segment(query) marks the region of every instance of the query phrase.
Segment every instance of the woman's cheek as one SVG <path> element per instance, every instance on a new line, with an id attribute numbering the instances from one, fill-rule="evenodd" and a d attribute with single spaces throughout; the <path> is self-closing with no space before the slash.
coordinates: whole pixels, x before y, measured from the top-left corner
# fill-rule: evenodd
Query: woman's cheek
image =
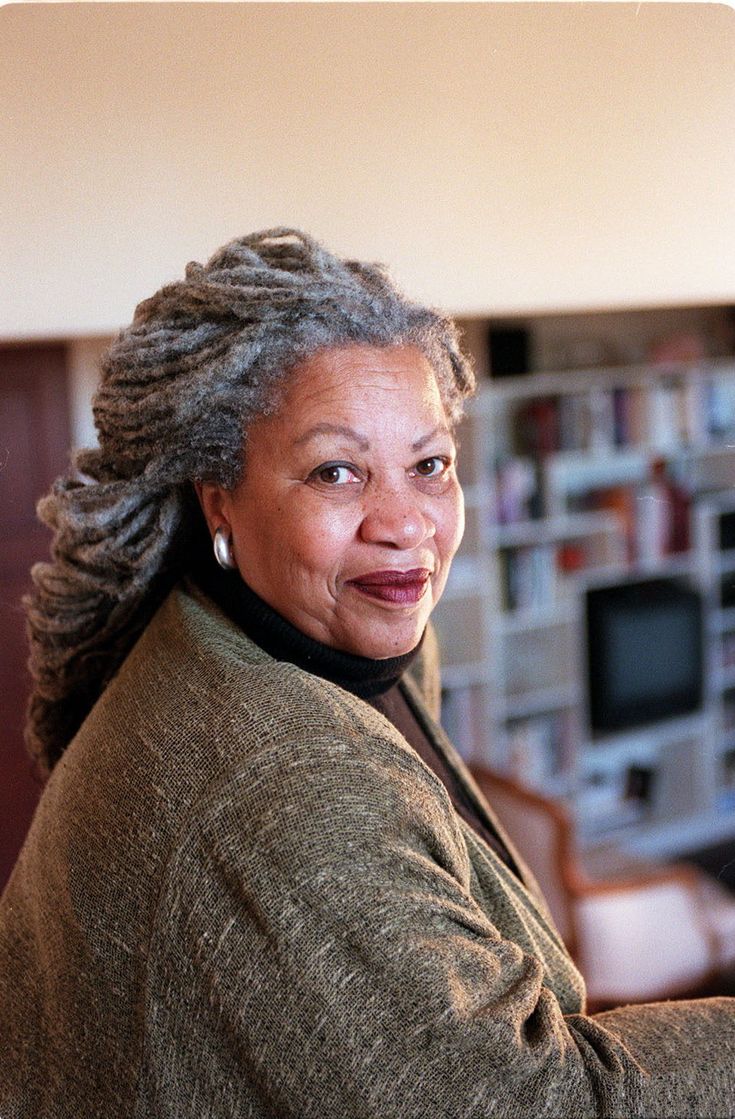
<path id="1" fill-rule="evenodd" d="M 299 518 L 299 529 L 297 535 L 300 542 L 299 551 L 308 565 L 315 570 L 329 571 L 341 565 L 357 535 L 360 519 L 355 509 L 328 507 L 321 506 L 316 509 L 305 508 Z"/>
<path id="2" fill-rule="evenodd" d="M 453 489 L 445 495 L 437 514 L 437 531 L 440 538 L 440 549 L 444 563 L 449 563 L 458 549 L 464 534 L 465 522 L 463 493 L 458 482 L 455 482 Z"/>

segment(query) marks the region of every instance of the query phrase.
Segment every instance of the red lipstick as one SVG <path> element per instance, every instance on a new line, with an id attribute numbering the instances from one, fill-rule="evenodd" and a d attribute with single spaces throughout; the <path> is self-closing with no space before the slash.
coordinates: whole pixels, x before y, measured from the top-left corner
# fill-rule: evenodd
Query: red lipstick
<path id="1" fill-rule="evenodd" d="M 431 573 L 428 569 L 419 568 L 406 571 L 390 570 L 371 572 L 348 581 L 349 585 L 368 597 L 384 602 L 405 606 L 414 605 L 420 600 L 426 590 Z"/>

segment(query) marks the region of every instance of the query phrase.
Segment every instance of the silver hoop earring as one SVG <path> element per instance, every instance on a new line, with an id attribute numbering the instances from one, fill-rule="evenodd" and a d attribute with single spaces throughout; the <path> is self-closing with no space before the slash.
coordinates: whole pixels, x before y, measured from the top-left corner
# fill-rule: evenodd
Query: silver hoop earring
<path id="1" fill-rule="evenodd" d="M 230 535 L 224 526 L 219 526 L 215 532 L 213 540 L 213 548 L 215 557 L 220 567 L 224 570 L 234 570 L 236 567 L 232 551 Z"/>

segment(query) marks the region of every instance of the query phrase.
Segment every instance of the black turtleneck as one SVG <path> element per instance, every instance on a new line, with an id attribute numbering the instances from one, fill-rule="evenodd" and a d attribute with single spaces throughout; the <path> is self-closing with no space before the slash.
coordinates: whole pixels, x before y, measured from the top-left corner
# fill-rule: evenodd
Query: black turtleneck
<path id="1" fill-rule="evenodd" d="M 398 684 L 402 675 L 414 660 L 421 647 L 421 642 L 412 650 L 400 656 L 384 659 L 366 658 L 334 649 L 304 634 L 275 611 L 246 584 L 237 572 L 224 572 L 208 557 L 202 556 L 192 574 L 198 585 L 253 641 L 276 660 L 289 662 L 336 684 L 369 703 L 392 723 L 443 783 L 455 809 L 512 869 L 516 869 L 509 853 L 485 816 L 479 814 L 474 803 L 434 746 Z"/>

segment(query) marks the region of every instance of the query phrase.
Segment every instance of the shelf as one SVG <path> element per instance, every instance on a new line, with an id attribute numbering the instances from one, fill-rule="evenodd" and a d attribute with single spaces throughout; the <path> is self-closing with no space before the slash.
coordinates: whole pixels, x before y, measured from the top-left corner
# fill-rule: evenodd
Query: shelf
<path id="1" fill-rule="evenodd" d="M 579 790 L 578 825 L 587 840 L 608 838 L 619 850 L 632 843 L 660 854 L 675 854 L 735 829 L 735 791 L 727 785 L 734 767 L 722 760 L 735 747 L 727 691 L 735 691 L 735 669 L 709 668 L 702 711 L 591 741 L 587 736 L 585 602 L 587 590 L 650 578 L 682 578 L 701 591 L 705 622 L 705 664 L 720 666 L 727 634 L 735 633 L 735 606 L 721 608 L 720 581 L 735 576 L 735 549 L 717 554 L 722 512 L 735 512 L 735 358 L 723 358 L 656 366 L 643 364 L 527 374 L 483 381 L 463 423 L 463 480 L 469 517 L 465 548 L 448 583 L 443 646 L 453 664 L 442 673 L 447 688 L 470 688 L 457 707 L 482 727 L 483 761 L 502 769 L 527 738 L 529 757 L 542 756 L 547 735 L 551 762 L 538 770 L 541 791 L 574 801 L 573 790 Z M 625 799 L 625 783 L 631 765 L 655 770 L 650 803 Z M 535 354 L 542 361 L 566 350 L 556 317 L 537 331 Z M 649 340 L 636 325 L 635 345 L 655 347 L 660 338 L 658 321 L 652 320 Z M 709 310 L 698 320 L 689 315 L 681 337 L 710 325 Z M 622 327 L 608 352 L 624 352 L 631 339 Z M 476 345 L 484 344 L 485 329 L 470 333 Z M 723 309 L 718 328 L 730 322 Z M 689 549 L 668 555 L 670 546 Z M 495 524 L 497 512 L 510 520 Z"/>
<path id="2" fill-rule="evenodd" d="M 735 752 L 735 729 L 731 728 L 722 732 L 721 738 L 717 745 L 717 756 L 719 760 L 726 754 L 730 752 Z"/>
<path id="3" fill-rule="evenodd" d="M 674 740 L 703 737 L 705 732 L 706 716 L 701 711 L 692 714 L 660 721 L 636 728 L 586 741 L 583 746 L 585 761 L 583 769 L 594 768 L 613 760 L 619 763 L 627 763 L 637 760 L 643 752 L 652 755 Z"/>
<path id="4" fill-rule="evenodd" d="M 735 446 L 730 443 L 723 442 L 700 447 L 697 451 L 681 457 L 687 459 L 686 465 L 688 485 L 697 492 L 732 490 L 735 480 Z"/>
<path id="5" fill-rule="evenodd" d="M 648 452 L 638 447 L 623 447 L 599 453 L 588 451 L 561 450 L 550 455 L 544 466 L 547 489 L 555 495 L 576 496 L 598 489 L 621 485 L 641 483 L 648 479 L 650 472 L 650 457 Z"/>
<path id="6" fill-rule="evenodd" d="M 625 848 L 634 854 L 658 858 L 672 857 L 728 840 L 735 837 L 735 811 L 723 812 L 702 812 L 665 821 L 651 821 L 633 828 L 625 837 Z"/>
<path id="7" fill-rule="evenodd" d="M 606 533 L 619 534 L 619 523 L 614 514 L 606 512 L 572 513 L 572 514 L 491 526 L 493 541 L 496 547 L 515 547 L 527 544 L 552 543 Z"/>
<path id="8" fill-rule="evenodd" d="M 574 601 L 570 598 L 565 601 L 552 604 L 544 608 L 510 610 L 497 614 L 496 623 L 498 630 L 508 634 L 519 633 L 534 629 L 549 627 L 571 623 L 576 620 L 577 614 Z"/>
<path id="9" fill-rule="evenodd" d="M 443 666 L 441 674 L 442 687 L 447 689 L 460 688 L 477 684 L 484 684 L 490 682 L 490 673 L 487 661 L 469 662 L 463 665 L 458 664 Z"/>
<path id="10" fill-rule="evenodd" d="M 551 396 L 561 396 L 614 387 L 646 387 L 668 381 L 678 382 L 683 378 L 695 378 L 700 381 L 735 372 L 733 358 L 708 358 L 692 362 L 669 363 L 662 365 L 645 364 L 601 367 L 522 374 L 484 383 L 479 395 L 480 409 L 491 415 L 493 402 L 505 400 L 509 401 Z"/>
<path id="11" fill-rule="evenodd" d="M 574 784 L 573 777 L 567 772 L 563 773 L 555 774 L 549 777 L 544 780 L 543 786 L 540 790 L 545 797 L 567 801 L 573 796 L 574 790 Z"/>
<path id="12" fill-rule="evenodd" d="M 631 801 L 625 802 L 614 802 L 602 795 L 597 799 L 593 794 L 583 795 L 579 799 L 575 815 L 576 825 L 580 841 L 583 845 L 607 839 L 623 831 L 630 832 L 644 823 L 644 818 L 648 815 L 646 806 Z"/>
<path id="13" fill-rule="evenodd" d="M 715 572 L 720 575 L 735 574 L 735 550 L 729 549 L 718 554 L 715 561 Z"/>
<path id="14" fill-rule="evenodd" d="M 690 552 L 674 554 L 669 554 L 657 560 L 639 561 L 630 564 L 629 569 L 630 577 L 647 577 L 653 574 L 664 576 L 683 576 L 692 574 L 696 569 L 696 557 Z"/>
<path id="15" fill-rule="evenodd" d="M 580 697 L 578 688 L 573 685 L 568 685 L 532 690 L 516 696 L 507 695 L 500 711 L 500 717 L 504 720 L 517 719 L 551 711 L 575 707 L 579 703 Z"/>
<path id="16" fill-rule="evenodd" d="M 684 855 L 689 852 L 735 838 L 735 807 L 721 811 L 700 812 L 663 819 L 655 817 L 644 807 L 643 812 L 635 805 L 627 806 L 623 805 L 617 813 L 612 809 L 608 815 L 599 817 L 595 827 L 595 821 L 582 815 L 578 823 L 580 841 L 594 850 L 595 844 L 616 838 L 625 851 L 633 855 L 662 859 Z"/>
<path id="17" fill-rule="evenodd" d="M 716 607 L 711 610 L 708 627 L 711 635 L 721 635 L 735 630 L 735 607 L 723 608 Z"/>
<path id="18" fill-rule="evenodd" d="M 732 436 L 724 436 L 720 438 L 713 436 L 705 440 L 696 440 L 682 445 L 679 450 L 683 456 L 690 455 L 697 458 L 728 456 L 735 455 L 735 445 L 730 440 Z"/>
<path id="19" fill-rule="evenodd" d="M 715 670 L 711 684 L 713 691 L 725 691 L 735 687 L 735 666 L 724 667 L 720 666 Z"/>

